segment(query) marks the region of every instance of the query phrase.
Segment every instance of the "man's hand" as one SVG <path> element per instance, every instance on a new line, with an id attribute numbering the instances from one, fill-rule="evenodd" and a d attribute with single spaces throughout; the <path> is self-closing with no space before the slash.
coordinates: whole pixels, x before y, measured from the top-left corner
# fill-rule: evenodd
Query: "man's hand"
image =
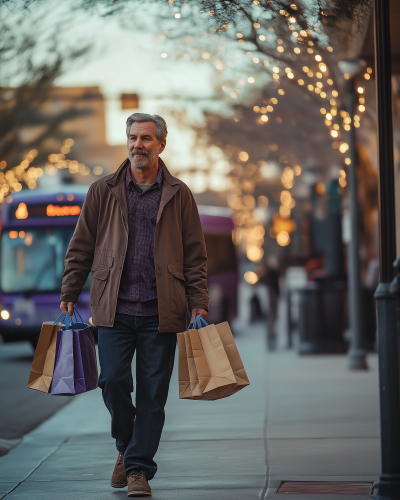
<path id="1" fill-rule="evenodd" d="M 74 303 L 72 302 L 61 301 L 60 304 L 60 309 L 64 315 L 65 317 L 67 312 L 68 311 L 69 316 L 72 317 L 74 313 Z"/>
<path id="2" fill-rule="evenodd" d="M 204 319 L 207 317 L 208 313 L 205 309 L 193 309 L 192 312 L 191 319 L 191 323 L 193 323 L 196 316 L 199 315 Z"/>

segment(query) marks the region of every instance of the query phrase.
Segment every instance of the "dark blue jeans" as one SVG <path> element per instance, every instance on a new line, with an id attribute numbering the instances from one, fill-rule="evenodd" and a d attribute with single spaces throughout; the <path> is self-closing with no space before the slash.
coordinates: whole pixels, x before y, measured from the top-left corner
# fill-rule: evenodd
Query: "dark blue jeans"
<path id="1" fill-rule="evenodd" d="M 157 466 L 153 459 L 157 451 L 165 419 L 164 407 L 167 400 L 169 386 L 175 355 L 176 333 L 158 333 L 159 316 L 140 317 L 117 313 L 113 327 L 99 327 L 98 345 L 101 371 L 99 381 L 99 385 L 102 390 L 104 402 L 111 415 L 111 432 L 116 441 L 117 450 L 124 454 L 124 464 L 127 476 L 133 472 L 142 471 L 148 480 L 153 478 L 157 470 Z M 136 407 L 132 401 L 131 395 L 133 391 L 132 360 L 136 350 Z"/>

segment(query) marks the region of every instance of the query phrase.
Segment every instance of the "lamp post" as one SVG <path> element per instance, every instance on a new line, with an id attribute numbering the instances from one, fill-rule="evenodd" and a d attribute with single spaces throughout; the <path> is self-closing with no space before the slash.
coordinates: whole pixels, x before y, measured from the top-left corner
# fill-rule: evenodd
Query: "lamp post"
<path id="1" fill-rule="evenodd" d="M 356 167 L 357 165 L 357 154 L 355 144 L 354 111 L 355 103 L 355 83 L 354 79 L 365 65 L 365 61 L 359 58 L 352 59 L 343 60 L 338 63 L 339 69 L 347 76 L 346 90 L 348 102 L 347 106 L 349 115 L 351 119 L 351 125 L 349 133 L 349 155 L 351 162 L 348 169 L 351 238 L 348 248 L 348 278 L 349 300 L 350 334 L 350 349 L 348 355 L 349 368 L 352 370 L 367 370 L 366 355 L 363 343 L 361 312 L 361 286 L 359 250 L 360 246 L 359 229 L 359 211 Z"/>
<path id="2" fill-rule="evenodd" d="M 376 290 L 378 339 L 379 343 L 379 371 L 381 426 L 381 454 L 382 472 L 380 478 L 378 500 L 400 500 L 400 410 L 398 352 L 398 342 L 396 331 L 396 299 L 390 292 L 390 282 L 393 277 L 393 264 L 396 256 L 395 221 L 394 169 L 393 146 L 391 67 L 391 53 L 389 11 L 389 0 L 375 0 L 375 51 L 376 73 L 377 115 L 379 179 L 379 219 L 380 263 L 381 282 Z"/>

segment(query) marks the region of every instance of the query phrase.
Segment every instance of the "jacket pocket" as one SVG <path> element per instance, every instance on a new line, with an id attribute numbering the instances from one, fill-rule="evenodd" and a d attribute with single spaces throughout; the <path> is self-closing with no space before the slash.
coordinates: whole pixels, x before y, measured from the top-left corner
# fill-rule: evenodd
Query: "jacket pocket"
<path id="1" fill-rule="evenodd" d="M 92 277 L 92 281 L 90 293 L 90 302 L 92 306 L 96 306 L 99 304 L 100 300 L 103 295 L 105 288 L 107 284 L 110 272 L 110 268 L 103 265 L 94 265 L 91 271 Z"/>
<path id="2" fill-rule="evenodd" d="M 171 312 L 181 314 L 186 312 L 186 308 L 187 306 L 186 302 L 185 287 L 185 278 L 183 273 L 176 270 L 175 266 L 169 263 L 168 268 L 169 274 L 168 278 L 169 284 L 169 296 L 170 308 Z"/>

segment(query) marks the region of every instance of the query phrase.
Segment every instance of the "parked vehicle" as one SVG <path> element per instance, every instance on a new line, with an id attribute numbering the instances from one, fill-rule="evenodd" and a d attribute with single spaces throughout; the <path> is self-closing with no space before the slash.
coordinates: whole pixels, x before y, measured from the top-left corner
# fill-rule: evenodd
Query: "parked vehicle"
<path id="1" fill-rule="evenodd" d="M 55 189 L 24 191 L 10 195 L 4 204 L 2 214 L 0 284 L 0 332 L 4 341 L 29 340 L 32 344 L 36 345 L 43 321 L 55 320 L 60 313 L 59 306 L 60 287 L 64 268 L 64 257 L 78 219 L 88 187 L 66 185 Z M 78 308 L 85 321 L 89 321 L 90 315 L 89 293 L 90 282 L 89 278 L 80 297 Z"/>
<path id="2" fill-rule="evenodd" d="M 231 321 L 236 317 L 237 313 L 238 275 L 238 268 L 235 247 L 232 241 L 232 232 L 234 228 L 230 210 L 225 208 L 199 205 L 198 207 L 205 237 L 208 259 L 208 285 L 210 296 L 210 305 L 209 314 L 207 320 L 210 323 L 219 323 L 223 321 Z"/>

